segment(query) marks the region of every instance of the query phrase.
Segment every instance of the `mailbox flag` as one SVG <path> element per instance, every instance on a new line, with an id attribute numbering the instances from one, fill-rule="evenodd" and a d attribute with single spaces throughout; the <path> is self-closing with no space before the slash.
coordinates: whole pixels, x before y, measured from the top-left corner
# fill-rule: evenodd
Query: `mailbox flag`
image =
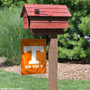
<path id="1" fill-rule="evenodd" d="M 33 74 L 37 74 L 46 73 L 46 40 L 44 39 L 21 39 L 21 73 L 22 75 Z"/>

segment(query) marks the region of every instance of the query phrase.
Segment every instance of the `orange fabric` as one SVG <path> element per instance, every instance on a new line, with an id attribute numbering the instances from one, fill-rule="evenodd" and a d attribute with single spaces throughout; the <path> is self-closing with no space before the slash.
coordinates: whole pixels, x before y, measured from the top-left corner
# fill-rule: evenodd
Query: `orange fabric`
<path id="1" fill-rule="evenodd" d="M 44 39 L 22 39 L 21 42 L 21 73 L 22 75 L 33 74 L 37 74 L 46 73 L 46 40 Z M 29 64 L 29 61 L 33 60 L 32 59 L 32 52 L 30 50 L 25 53 L 24 52 L 24 46 L 44 46 L 44 52 L 40 52 L 38 49 L 36 52 L 36 59 L 40 62 L 37 64 Z"/>

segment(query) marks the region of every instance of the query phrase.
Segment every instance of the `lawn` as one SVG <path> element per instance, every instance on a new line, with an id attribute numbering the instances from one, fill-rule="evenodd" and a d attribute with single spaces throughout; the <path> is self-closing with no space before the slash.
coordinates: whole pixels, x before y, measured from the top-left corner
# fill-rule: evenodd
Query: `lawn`
<path id="1" fill-rule="evenodd" d="M 21 90 L 48 90 L 48 79 L 44 78 L 29 76 L 30 75 L 25 75 L 23 76 L 18 74 L 6 72 L 7 71 L 0 70 L 0 88 L 21 88 Z M 59 80 L 58 83 L 58 90 L 90 90 L 90 80 Z"/>

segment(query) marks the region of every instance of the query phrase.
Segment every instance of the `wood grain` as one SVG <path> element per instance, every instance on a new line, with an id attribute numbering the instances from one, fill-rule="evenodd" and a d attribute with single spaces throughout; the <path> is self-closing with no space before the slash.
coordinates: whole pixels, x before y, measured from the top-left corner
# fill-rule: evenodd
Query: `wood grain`
<path id="1" fill-rule="evenodd" d="M 68 28 L 68 21 L 31 21 L 30 24 L 30 29 L 63 29 Z"/>
<path id="2" fill-rule="evenodd" d="M 24 4 L 23 9 L 21 15 L 22 18 L 24 14 L 26 11 L 27 13 L 27 15 L 30 16 L 52 16 L 59 17 L 57 16 L 62 17 L 71 17 L 71 15 L 66 5 L 48 5 L 42 4 L 44 5 L 40 4 Z M 40 13 L 41 14 L 35 14 L 35 9 L 39 9 Z M 23 12 L 24 10 L 24 13 Z"/>
<path id="3" fill-rule="evenodd" d="M 58 85 L 57 72 L 57 46 L 58 48 L 57 41 L 57 35 L 53 34 L 55 35 L 50 34 L 52 35 L 49 35 L 50 39 L 49 48 L 49 90 L 58 90 Z"/>
<path id="4" fill-rule="evenodd" d="M 48 8 L 58 8 L 67 9 L 67 6 L 65 5 L 54 5 L 42 4 L 25 4 L 23 5 L 27 8 L 45 8 L 43 9 Z"/>

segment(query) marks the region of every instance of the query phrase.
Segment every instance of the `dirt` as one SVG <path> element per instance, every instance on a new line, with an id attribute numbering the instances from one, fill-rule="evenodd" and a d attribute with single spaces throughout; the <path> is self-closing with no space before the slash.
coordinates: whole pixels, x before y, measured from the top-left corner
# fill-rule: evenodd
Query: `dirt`
<path id="1" fill-rule="evenodd" d="M 58 79 L 64 79 L 79 80 L 90 80 L 90 65 L 88 64 L 77 64 L 63 63 L 58 63 Z M 1 70 L 5 70 L 6 71 L 20 74 L 21 72 L 21 66 L 20 65 L 18 66 L 3 66 L 3 64 L 0 68 Z M 30 76 L 41 77 L 48 78 L 48 59 L 47 61 L 47 70 L 46 74 L 33 74 Z M 0 61 L 4 58 L 1 59 L 0 57 Z"/>

